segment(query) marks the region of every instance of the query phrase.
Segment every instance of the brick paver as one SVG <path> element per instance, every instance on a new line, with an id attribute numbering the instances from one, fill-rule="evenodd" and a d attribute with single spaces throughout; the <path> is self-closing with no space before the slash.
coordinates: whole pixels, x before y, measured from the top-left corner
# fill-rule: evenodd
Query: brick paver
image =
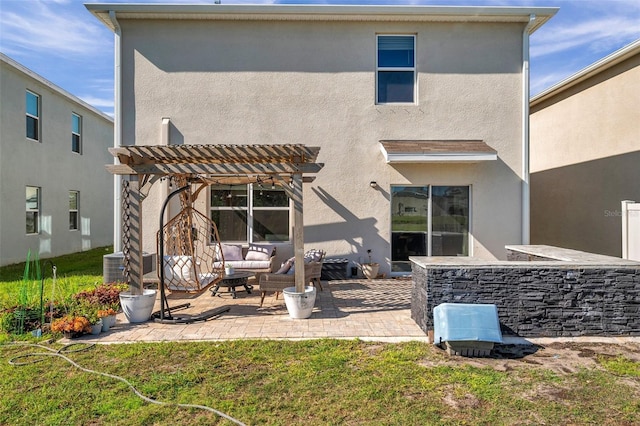
<path id="1" fill-rule="evenodd" d="M 175 316 L 195 314 L 221 306 L 229 306 L 230 310 L 213 319 L 189 324 L 163 324 L 152 321 L 138 324 L 129 324 L 123 314 L 119 314 L 116 326 L 96 336 L 85 335 L 79 340 L 100 343 L 147 342 L 156 341 L 196 341 L 242 339 L 301 339 L 324 338 L 359 338 L 365 340 L 396 341 L 411 340 L 427 341 L 426 335 L 410 317 L 411 280 L 352 280 L 323 282 L 324 291 L 318 291 L 314 310 L 310 319 L 290 319 L 282 295 L 276 300 L 273 294 L 267 295 L 263 307 L 260 307 L 260 294 L 257 285 L 251 295 L 240 291 L 237 299 L 232 299 L 230 295 L 214 296 L 207 290 L 197 295 L 169 294 L 169 306 L 175 306 L 187 302 L 192 305 L 187 309 L 174 311 Z M 156 300 L 156 310 L 161 305 Z"/>

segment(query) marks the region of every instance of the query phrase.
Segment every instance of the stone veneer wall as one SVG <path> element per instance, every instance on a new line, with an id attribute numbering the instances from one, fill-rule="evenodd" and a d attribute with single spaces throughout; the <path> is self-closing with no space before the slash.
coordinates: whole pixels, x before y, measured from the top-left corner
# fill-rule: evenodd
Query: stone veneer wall
<path id="1" fill-rule="evenodd" d="M 425 267 L 412 263 L 413 282 L 411 312 L 412 319 L 426 332 L 433 329 L 433 308 L 442 303 L 483 303 L 496 304 L 503 334 L 526 337 L 600 335 L 640 335 L 640 269 L 618 266 L 570 267 L 566 265 L 551 266 L 547 263 L 543 266 L 530 265 L 509 266 L 507 261 L 504 266 L 459 266 L 431 265 Z"/>
<path id="2" fill-rule="evenodd" d="M 554 261 L 558 259 L 555 259 L 529 254 L 515 251 L 511 250 L 507 250 L 507 260 L 510 261 Z"/>

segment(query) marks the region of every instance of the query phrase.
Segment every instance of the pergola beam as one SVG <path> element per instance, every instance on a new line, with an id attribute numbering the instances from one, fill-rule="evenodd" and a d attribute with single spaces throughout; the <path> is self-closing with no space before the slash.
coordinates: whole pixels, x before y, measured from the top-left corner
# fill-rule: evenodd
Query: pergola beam
<path id="1" fill-rule="evenodd" d="M 153 163 L 189 162 L 202 163 L 213 163 L 248 162 L 261 163 L 266 159 L 275 160 L 279 162 L 314 162 L 318 155 L 320 148 L 296 144 L 266 145 L 191 145 L 135 145 L 109 148 L 109 152 L 116 157 L 124 164 L 137 164 L 144 163 L 151 159 Z"/>
<path id="2" fill-rule="evenodd" d="M 110 173 L 118 175 L 155 175 L 159 176 L 180 175 L 208 175 L 213 174 L 226 175 L 252 174 L 269 175 L 303 173 L 316 173 L 320 171 L 324 165 L 320 163 L 266 163 L 262 164 L 232 163 L 207 164 L 189 163 L 168 163 L 164 164 L 138 164 L 134 165 L 118 164 L 112 164 L 105 166 Z"/>

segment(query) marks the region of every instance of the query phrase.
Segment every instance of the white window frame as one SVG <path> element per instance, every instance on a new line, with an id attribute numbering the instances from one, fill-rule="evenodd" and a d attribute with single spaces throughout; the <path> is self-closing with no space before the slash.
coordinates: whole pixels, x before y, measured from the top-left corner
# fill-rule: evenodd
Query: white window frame
<path id="1" fill-rule="evenodd" d="M 387 34 L 382 33 L 380 34 L 376 34 L 375 47 L 375 60 L 376 64 L 375 83 L 375 97 L 376 105 L 418 105 L 417 92 L 418 94 L 417 85 L 417 34 L 399 34 L 401 33 Z M 413 71 L 413 102 L 379 102 L 379 71 L 399 71 L 404 72 Z M 406 37 L 408 36 L 413 37 L 413 67 L 380 67 L 378 63 L 378 53 L 379 37 Z"/>
<path id="2" fill-rule="evenodd" d="M 261 188 L 256 184 L 250 184 L 251 197 L 249 199 L 249 203 L 250 209 L 248 214 L 249 242 L 253 242 L 254 228 L 254 211 L 284 211 L 288 212 L 288 237 L 287 241 L 283 241 L 279 240 L 271 241 L 270 240 L 260 241 L 260 243 L 288 243 L 292 242 L 291 225 L 291 218 L 292 206 L 290 198 L 289 201 L 289 205 L 285 207 L 255 207 L 253 194 L 254 190 L 254 185 L 258 186 L 257 190 L 259 191 Z"/>
<path id="3" fill-rule="evenodd" d="M 82 154 L 82 130 L 83 120 L 81 115 L 72 112 L 72 133 L 71 131 L 72 137 L 72 152 L 79 153 L 77 154 Z M 76 133 L 74 126 L 74 117 L 77 117 L 78 121 L 78 128 Z M 77 150 L 74 150 L 74 136 L 77 136 L 78 142 Z"/>
<path id="4" fill-rule="evenodd" d="M 289 243 L 292 241 L 291 226 L 291 217 L 292 205 L 290 199 L 288 207 L 254 207 L 254 201 L 253 193 L 255 184 L 247 184 L 247 206 L 211 206 L 210 199 L 208 203 L 209 207 L 209 215 L 210 219 L 212 211 L 245 211 L 247 216 L 247 231 L 245 240 L 224 240 L 223 243 L 235 243 L 237 244 L 254 243 L 253 233 L 254 229 L 254 211 L 285 211 L 289 212 L 288 219 L 288 241 L 259 241 L 259 243 Z M 208 197 L 211 197 L 211 188 L 208 192 Z M 269 183 L 265 183 L 265 185 L 270 185 L 270 180 Z"/>
<path id="5" fill-rule="evenodd" d="M 36 189 L 37 193 L 37 204 L 35 209 L 28 208 L 27 203 L 25 198 L 25 207 L 26 211 L 25 216 L 25 221 L 27 213 L 35 213 L 36 218 L 34 222 L 35 232 L 27 232 L 26 227 L 26 222 L 25 223 L 25 233 L 28 235 L 36 235 L 40 234 L 40 230 L 41 228 L 40 223 L 41 213 L 40 215 L 41 209 L 41 188 L 36 186 L 27 185 L 25 188 L 25 195 L 26 197 L 26 189 L 31 188 Z"/>
<path id="6" fill-rule="evenodd" d="M 72 231 L 77 231 L 79 228 L 79 221 L 80 217 L 79 212 L 79 205 L 80 191 L 70 190 L 69 193 L 69 199 L 71 196 L 71 194 L 75 194 L 75 210 L 74 208 L 73 210 L 69 204 L 69 219 L 71 219 L 71 214 L 75 212 L 75 227 L 72 227 L 71 220 L 69 222 L 69 230 Z"/>
<path id="7" fill-rule="evenodd" d="M 31 138 L 25 134 L 26 139 L 40 142 L 42 140 L 41 129 L 41 119 L 40 121 L 41 113 L 41 97 L 36 93 L 30 90 L 26 90 L 26 94 L 30 94 L 36 97 L 37 103 L 37 115 L 30 114 L 28 111 L 28 107 L 25 96 L 25 115 L 29 118 L 33 118 L 36 122 L 36 128 L 37 138 Z"/>

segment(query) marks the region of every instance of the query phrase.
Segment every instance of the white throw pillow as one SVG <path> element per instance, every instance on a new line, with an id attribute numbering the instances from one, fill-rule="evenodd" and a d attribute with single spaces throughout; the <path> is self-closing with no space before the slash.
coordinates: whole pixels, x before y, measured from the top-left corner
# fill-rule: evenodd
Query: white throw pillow
<path id="1" fill-rule="evenodd" d="M 269 260 L 275 246 L 273 245 L 263 245 L 251 244 L 248 249 L 248 251 L 245 260 Z"/>

